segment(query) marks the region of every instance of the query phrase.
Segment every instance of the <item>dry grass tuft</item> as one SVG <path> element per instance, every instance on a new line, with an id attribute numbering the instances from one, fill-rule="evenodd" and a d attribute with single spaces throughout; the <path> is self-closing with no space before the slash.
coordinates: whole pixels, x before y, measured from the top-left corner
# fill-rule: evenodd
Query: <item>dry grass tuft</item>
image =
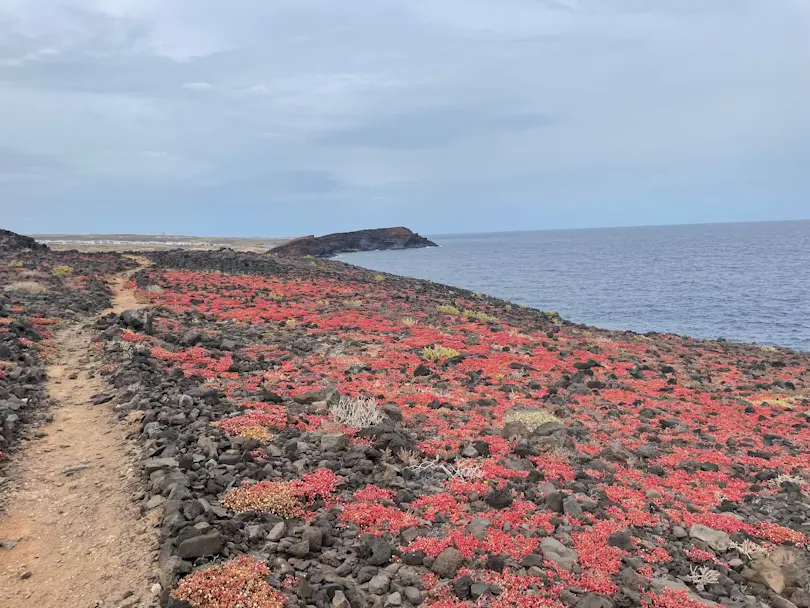
<path id="1" fill-rule="evenodd" d="M 16 281 L 18 282 L 13 282 L 5 286 L 4 291 L 13 293 L 40 294 L 46 293 L 48 290 L 46 286 L 40 283 L 33 281 Z"/>
<path id="2" fill-rule="evenodd" d="M 334 422 L 353 428 L 358 429 L 368 428 L 379 424 L 383 419 L 383 415 L 377 407 L 377 401 L 373 398 L 365 399 L 361 398 L 353 399 L 346 396 L 342 396 L 337 403 L 330 407 L 330 412 Z"/>

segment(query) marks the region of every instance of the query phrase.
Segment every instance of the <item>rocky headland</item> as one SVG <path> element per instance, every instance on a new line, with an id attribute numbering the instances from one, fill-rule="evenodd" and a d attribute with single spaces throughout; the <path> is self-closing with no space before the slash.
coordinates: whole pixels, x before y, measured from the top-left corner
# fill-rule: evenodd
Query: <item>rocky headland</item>
<path id="1" fill-rule="evenodd" d="M 344 253 L 365 251 L 409 249 L 413 248 L 436 247 L 436 244 L 404 227 L 392 227 L 331 234 L 318 237 L 308 236 L 296 239 L 271 249 L 271 253 L 282 256 L 310 256 L 327 258 Z"/>

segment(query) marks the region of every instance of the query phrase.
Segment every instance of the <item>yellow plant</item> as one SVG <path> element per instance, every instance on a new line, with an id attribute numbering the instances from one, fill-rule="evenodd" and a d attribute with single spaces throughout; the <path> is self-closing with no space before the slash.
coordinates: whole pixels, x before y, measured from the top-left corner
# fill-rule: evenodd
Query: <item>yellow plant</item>
<path id="1" fill-rule="evenodd" d="M 297 327 L 297 323 L 295 319 L 290 318 L 285 321 L 285 326 L 290 329 L 293 329 Z"/>
<path id="2" fill-rule="evenodd" d="M 523 411 L 511 411 L 506 413 L 503 418 L 504 423 L 515 422 L 520 422 L 531 432 L 540 426 L 547 423 L 558 423 L 562 421 L 547 410 L 525 410 Z"/>
<path id="3" fill-rule="evenodd" d="M 401 321 L 406 327 L 411 327 L 415 326 L 418 322 L 417 320 L 412 317 L 408 316 L 404 317 Z"/>
<path id="4" fill-rule="evenodd" d="M 494 318 L 489 316 L 488 314 L 482 311 L 478 311 L 467 309 L 465 309 L 462 315 L 466 320 L 474 319 L 482 323 L 487 323 L 490 321 L 494 320 Z"/>
<path id="5" fill-rule="evenodd" d="M 783 407 L 789 409 L 793 409 L 796 404 L 795 398 L 786 396 L 784 397 L 772 396 L 770 397 L 765 397 L 752 399 L 751 402 L 756 405 L 761 405 L 765 404 L 777 407 Z"/>
<path id="6" fill-rule="evenodd" d="M 379 275 L 379 274 L 374 277 L 375 281 L 380 282 L 381 282 L 385 281 L 385 277 L 383 275 Z"/>
<path id="7" fill-rule="evenodd" d="M 449 358 L 453 358 L 459 356 L 459 352 L 457 350 L 437 345 L 430 347 L 425 347 L 423 350 L 423 357 L 427 360 L 432 361 L 436 361 Z"/>
<path id="8" fill-rule="evenodd" d="M 53 267 L 52 271 L 54 275 L 61 277 L 68 276 L 72 274 L 72 268 L 67 265 L 58 265 Z"/>
<path id="9" fill-rule="evenodd" d="M 459 315 L 460 313 L 459 309 L 454 306 L 450 305 L 437 305 L 437 310 L 440 314 L 453 315 Z"/>
<path id="10" fill-rule="evenodd" d="M 25 265 L 24 264 L 21 260 L 13 260 L 8 263 L 8 267 L 15 268 L 21 268 Z"/>
<path id="11" fill-rule="evenodd" d="M 271 435 L 267 428 L 260 426 L 251 426 L 247 427 L 242 427 L 237 434 L 246 439 L 254 439 L 263 441 L 267 441 L 271 439 Z"/>
<path id="12" fill-rule="evenodd" d="M 363 302 L 362 300 L 356 299 L 354 300 L 347 300 L 346 303 L 347 306 L 355 308 L 359 308 L 362 306 Z"/>

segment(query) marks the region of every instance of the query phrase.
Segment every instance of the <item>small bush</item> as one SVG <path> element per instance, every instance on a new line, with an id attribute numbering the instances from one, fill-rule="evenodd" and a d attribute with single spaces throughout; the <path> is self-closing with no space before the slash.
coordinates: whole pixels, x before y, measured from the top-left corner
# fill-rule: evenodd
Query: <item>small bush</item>
<path id="1" fill-rule="evenodd" d="M 40 283 L 33 281 L 16 281 L 18 282 L 13 282 L 5 286 L 4 291 L 9 292 L 32 294 L 39 294 L 46 293 L 48 290 L 46 286 Z"/>
<path id="2" fill-rule="evenodd" d="M 504 423 L 515 422 L 520 422 L 531 432 L 540 426 L 547 423 L 559 423 L 561 420 L 546 410 L 529 410 L 527 411 L 513 411 L 507 412 L 504 416 Z"/>
<path id="3" fill-rule="evenodd" d="M 159 285 L 153 284 L 146 287 L 146 291 L 151 294 L 160 294 L 164 292 L 163 288 Z"/>
<path id="4" fill-rule="evenodd" d="M 375 275 L 374 280 L 378 282 L 384 282 L 385 280 L 385 276 L 381 275 L 377 274 L 379 275 Z"/>
<path id="5" fill-rule="evenodd" d="M 187 602 L 192 608 L 283 608 L 284 599 L 281 593 L 268 584 L 267 580 L 270 570 L 264 563 L 255 557 L 242 555 L 231 561 L 199 570 L 183 578 L 171 594 L 174 599 Z"/>
<path id="6" fill-rule="evenodd" d="M 289 329 L 295 329 L 297 326 L 297 321 L 294 319 L 290 318 L 285 321 L 285 326 Z"/>
<path id="7" fill-rule="evenodd" d="M 412 317 L 408 316 L 404 317 L 401 321 L 406 327 L 412 327 L 416 325 L 418 323 L 417 320 Z"/>
<path id="8" fill-rule="evenodd" d="M 373 398 L 365 399 L 361 398 L 353 399 L 346 396 L 342 396 L 337 403 L 330 407 L 330 412 L 334 422 L 353 428 L 358 429 L 368 428 L 374 426 L 383 420 L 383 414 L 378 410 L 376 400 Z"/>
<path id="9" fill-rule="evenodd" d="M 439 345 L 435 345 L 431 347 L 425 347 L 422 354 L 425 359 L 431 361 L 436 361 L 444 359 L 457 357 L 460 353 L 456 350 L 451 348 L 447 348 Z"/>
<path id="10" fill-rule="evenodd" d="M 458 316 L 460 313 L 459 309 L 454 306 L 450 305 L 437 305 L 437 310 L 440 314 L 453 315 Z"/>
<path id="11" fill-rule="evenodd" d="M 29 280 L 44 279 L 48 278 L 48 275 L 42 271 L 30 269 L 27 269 L 20 271 L 19 275 L 21 279 Z"/>
<path id="12" fill-rule="evenodd" d="M 348 300 L 346 301 L 346 305 L 353 308 L 359 308 L 363 305 L 363 301 L 358 299 L 353 299 L 355 300 Z"/>
<path id="13" fill-rule="evenodd" d="M 72 268 L 67 265 L 58 265 L 53 267 L 52 271 L 55 276 L 62 277 L 70 276 L 72 273 Z"/>
<path id="14" fill-rule="evenodd" d="M 494 319 L 486 313 L 482 311 L 477 311 L 465 309 L 462 315 L 466 320 L 474 319 L 482 323 L 487 323 Z"/>
<path id="15" fill-rule="evenodd" d="M 303 514 L 303 509 L 301 503 L 288 483 L 282 482 L 263 481 L 252 485 L 247 485 L 229 489 L 221 501 L 223 506 L 236 513 L 242 513 L 250 511 L 268 512 L 285 519 L 295 518 Z"/>
<path id="16" fill-rule="evenodd" d="M 13 260 L 8 263 L 8 267 L 15 268 L 21 268 L 24 266 L 24 262 L 20 260 Z"/>

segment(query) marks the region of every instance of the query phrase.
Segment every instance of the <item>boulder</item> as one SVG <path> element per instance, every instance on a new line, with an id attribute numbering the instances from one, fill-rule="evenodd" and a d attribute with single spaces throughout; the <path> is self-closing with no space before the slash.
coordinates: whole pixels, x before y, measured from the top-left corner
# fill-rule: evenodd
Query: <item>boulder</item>
<path id="1" fill-rule="evenodd" d="M 440 577 L 450 579 L 454 578 L 463 561 L 463 557 L 460 551 L 450 546 L 439 554 L 431 567 L 431 571 Z"/>
<path id="2" fill-rule="evenodd" d="M 553 561 L 566 570 L 571 571 L 574 565 L 578 560 L 578 554 L 573 550 L 565 546 L 558 540 L 552 537 L 546 537 L 541 540 L 541 547 L 544 557 Z"/>
<path id="3" fill-rule="evenodd" d="M 195 536 L 182 541 L 178 546 L 176 551 L 177 555 L 183 559 L 190 559 L 218 554 L 223 547 L 224 543 L 222 538 L 218 531 L 212 533 Z"/>
<path id="4" fill-rule="evenodd" d="M 711 548 L 716 551 L 723 552 L 728 550 L 730 545 L 730 538 L 728 534 L 722 531 L 719 531 L 700 524 L 693 524 L 689 530 L 690 537 L 703 541 Z"/>
<path id="5" fill-rule="evenodd" d="M 794 547 L 779 547 L 766 557 L 754 560 L 750 563 L 748 568 L 743 570 L 743 576 L 748 580 L 766 585 L 774 592 L 781 595 L 787 587 L 803 589 L 808 582 L 808 564 L 804 552 Z"/>

